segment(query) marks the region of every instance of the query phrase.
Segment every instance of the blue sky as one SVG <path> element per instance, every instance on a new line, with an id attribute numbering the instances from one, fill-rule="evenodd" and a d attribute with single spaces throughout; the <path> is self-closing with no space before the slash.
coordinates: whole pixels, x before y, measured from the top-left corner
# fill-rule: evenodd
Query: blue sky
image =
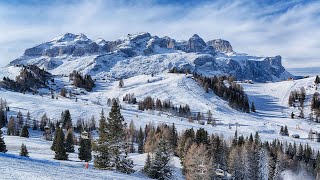
<path id="1" fill-rule="evenodd" d="M 144 0 L 136 1 L 130 0 L 126 1 L 122 0 L 75 0 L 63 1 L 53 0 L 49 1 L 41 0 L 6 0 L 0 2 L 0 67 L 23 54 L 24 50 L 42 42 L 47 41 L 61 34 L 68 32 L 85 34 L 91 39 L 102 38 L 109 40 L 115 40 L 129 33 L 142 32 L 149 32 L 153 35 L 168 36 L 180 40 L 186 40 L 194 34 L 198 34 L 206 41 L 211 39 L 222 38 L 230 41 L 235 51 L 256 55 L 269 56 L 282 55 L 286 67 L 301 67 L 320 66 L 320 1 L 306 1 L 298 0 L 294 1 L 264 0 L 257 1 L 247 0 L 218 0 L 214 1 L 206 0 L 193 0 L 189 1 L 181 0 L 174 1 L 166 0 Z"/>

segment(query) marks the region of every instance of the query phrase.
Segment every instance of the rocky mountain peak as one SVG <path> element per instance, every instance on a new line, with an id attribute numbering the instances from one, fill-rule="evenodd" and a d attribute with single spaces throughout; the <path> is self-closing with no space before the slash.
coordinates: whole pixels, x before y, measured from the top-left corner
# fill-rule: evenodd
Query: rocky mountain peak
<path id="1" fill-rule="evenodd" d="M 195 34 L 188 40 L 187 51 L 190 52 L 200 52 L 205 49 L 206 45 L 206 43 L 204 41 L 199 35 Z"/>
<path id="2" fill-rule="evenodd" d="M 207 45 L 210 46 L 214 47 L 216 51 L 228 53 L 231 52 L 233 52 L 233 49 L 230 43 L 229 42 L 229 41 L 221 39 L 216 39 L 214 40 L 209 41 L 208 40 Z"/>

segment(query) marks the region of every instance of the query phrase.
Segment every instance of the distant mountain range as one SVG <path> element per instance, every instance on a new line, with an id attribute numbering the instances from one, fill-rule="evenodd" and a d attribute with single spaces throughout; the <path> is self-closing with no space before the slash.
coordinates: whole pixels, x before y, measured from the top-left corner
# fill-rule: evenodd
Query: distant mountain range
<path id="1" fill-rule="evenodd" d="M 163 37 L 153 36 L 148 33 L 129 34 L 123 38 L 113 41 L 109 41 L 102 39 L 92 40 L 83 34 L 77 34 L 67 33 L 47 42 L 42 43 L 34 47 L 25 50 L 24 54 L 17 59 L 11 62 L 8 66 L 24 65 L 33 64 L 46 69 L 51 73 L 55 75 L 68 74 L 74 70 L 97 77 L 104 77 L 111 76 L 115 78 L 127 78 L 142 74 L 156 74 L 169 71 L 175 67 L 177 70 L 196 72 L 208 76 L 229 74 L 236 76 L 238 80 L 250 79 L 258 82 L 275 81 L 280 81 L 294 76 L 282 66 L 281 56 L 269 57 L 258 57 L 234 52 L 233 48 L 229 42 L 225 40 L 219 39 L 210 40 L 206 42 L 196 34 L 186 41 L 178 41 L 169 37 Z"/>

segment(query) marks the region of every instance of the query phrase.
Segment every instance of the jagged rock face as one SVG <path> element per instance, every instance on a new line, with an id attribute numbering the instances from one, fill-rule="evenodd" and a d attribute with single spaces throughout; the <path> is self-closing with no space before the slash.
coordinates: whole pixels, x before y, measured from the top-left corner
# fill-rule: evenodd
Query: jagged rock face
<path id="1" fill-rule="evenodd" d="M 220 39 L 216 39 L 214 40 L 208 41 L 207 44 L 208 45 L 213 47 L 216 51 L 228 53 L 230 52 L 234 52 L 233 51 L 231 44 L 228 41 Z"/>
<path id="2" fill-rule="evenodd" d="M 188 40 L 187 51 L 190 52 L 199 52 L 203 51 L 206 47 L 206 44 L 203 39 L 196 34 L 195 34 Z"/>
<path id="3" fill-rule="evenodd" d="M 249 79 L 260 82 L 283 80 L 293 76 L 285 70 L 281 63 L 281 56 L 271 57 L 264 58 L 235 53 L 228 41 L 219 39 L 210 41 L 206 43 L 202 38 L 195 34 L 187 41 L 177 41 L 168 37 L 161 38 L 156 36 L 152 36 L 148 33 L 128 34 L 125 38 L 114 41 L 107 41 L 100 39 L 93 41 L 89 39 L 83 34 L 77 35 L 68 33 L 50 41 L 28 49 L 25 51 L 24 55 L 8 64 L 11 65 L 23 65 L 34 64 L 42 68 L 45 68 L 54 74 L 68 74 L 75 70 L 81 71 L 96 76 L 106 76 L 110 73 L 117 78 L 124 78 L 142 74 L 152 74 L 164 72 L 176 67 L 181 70 L 186 69 L 209 76 L 224 74 L 230 74 L 236 76 L 237 80 Z"/>

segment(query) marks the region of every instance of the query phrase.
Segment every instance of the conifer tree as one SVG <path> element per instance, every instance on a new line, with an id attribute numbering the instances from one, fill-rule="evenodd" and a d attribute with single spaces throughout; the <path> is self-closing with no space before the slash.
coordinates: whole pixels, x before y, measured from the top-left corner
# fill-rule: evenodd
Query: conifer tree
<path id="1" fill-rule="evenodd" d="M 25 124 L 25 126 L 23 126 L 20 136 L 23 137 L 29 138 L 29 133 L 28 128 Z"/>
<path id="2" fill-rule="evenodd" d="M 151 178 L 158 179 L 162 179 L 162 180 L 166 179 L 170 179 L 172 176 L 172 169 L 170 165 L 171 154 L 169 145 L 168 144 L 165 140 L 161 138 L 157 147 L 155 151 L 155 155 L 150 167 L 149 176 Z"/>
<path id="3" fill-rule="evenodd" d="M 91 140 L 90 138 L 86 139 L 80 138 L 80 142 L 79 146 L 80 146 L 78 150 L 79 150 L 79 154 L 78 155 L 80 160 L 84 160 L 85 162 L 89 162 L 92 158 L 91 151 L 92 153 L 91 146 Z"/>
<path id="4" fill-rule="evenodd" d="M 0 152 L 4 153 L 8 151 L 7 150 L 3 137 L 3 133 L 0 127 Z"/>
<path id="5" fill-rule="evenodd" d="M 106 117 L 105 119 L 104 111 L 102 110 L 100 115 L 99 126 L 98 131 L 99 137 L 97 141 L 97 147 L 96 149 L 97 155 L 95 155 L 94 164 L 95 167 L 99 169 L 111 169 L 110 154 L 109 150 L 110 151 L 109 147 L 107 143 L 107 133 L 106 135 L 107 128 Z"/>
<path id="6" fill-rule="evenodd" d="M 21 145 L 20 156 L 29 157 L 29 155 L 26 145 L 23 144 Z"/>
<path id="7" fill-rule="evenodd" d="M 75 152 L 74 147 L 74 137 L 73 133 L 72 128 L 70 128 L 67 133 L 67 136 L 65 144 L 66 148 L 66 152 L 72 153 Z"/>
<path id="8" fill-rule="evenodd" d="M 66 153 L 66 149 L 64 141 L 65 140 L 65 136 L 62 129 L 61 128 L 57 128 L 56 131 L 56 138 L 54 147 L 55 153 L 55 159 L 60 160 L 68 160 L 68 154 Z"/>
<path id="9" fill-rule="evenodd" d="M 148 152 L 147 156 L 143 170 L 144 173 L 148 176 L 150 176 L 151 160 L 151 158 L 149 153 Z"/>
<path id="10" fill-rule="evenodd" d="M 138 153 L 142 154 L 143 153 L 144 139 L 144 134 L 141 127 L 140 128 L 138 136 Z"/>
<path id="11" fill-rule="evenodd" d="M 107 129 L 106 133 L 107 137 L 107 143 L 109 147 L 110 157 L 111 167 L 118 171 L 129 174 L 133 172 L 133 162 L 129 159 L 128 158 L 126 150 L 128 147 L 127 148 L 128 143 L 125 142 L 125 131 L 124 131 L 126 124 L 124 123 L 124 119 L 120 111 L 120 107 L 117 102 L 118 101 L 114 101 L 113 105 L 109 114 L 109 116 L 107 119 L 108 123 L 107 124 Z"/>
<path id="12" fill-rule="evenodd" d="M 72 128 L 72 122 L 71 115 L 69 110 L 65 110 L 62 114 L 62 116 L 63 128 L 68 129 Z"/>

